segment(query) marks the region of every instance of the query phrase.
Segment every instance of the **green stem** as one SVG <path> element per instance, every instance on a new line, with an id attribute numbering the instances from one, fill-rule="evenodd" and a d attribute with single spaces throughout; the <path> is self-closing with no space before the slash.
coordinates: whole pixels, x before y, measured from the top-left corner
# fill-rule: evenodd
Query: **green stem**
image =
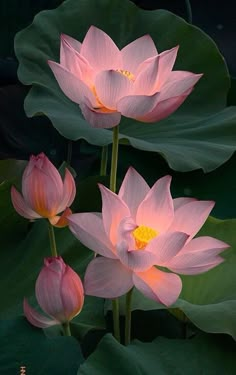
<path id="1" fill-rule="evenodd" d="M 102 147 L 101 161 L 100 174 L 102 176 L 106 176 L 107 172 L 107 168 L 108 152 L 108 145 L 107 147 L 106 145 Z"/>
<path id="2" fill-rule="evenodd" d="M 126 295 L 126 308 L 125 325 L 125 345 L 129 345 L 130 344 L 131 332 L 131 309 L 132 297 L 133 287 Z"/>
<path id="3" fill-rule="evenodd" d="M 66 336 L 71 336 L 70 323 L 68 322 L 62 324 L 63 331 L 63 335 Z"/>
<path id="4" fill-rule="evenodd" d="M 186 8 L 187 16 L 188 23 L 192 24 L 192 9 L 190 0 L 185 0 L 185 4 Z"/>
<path id="5" fill-rule="evenodd" d="M 71 140 L 68 140 L 67 147 L 67 164 L 70 165 L 71 165 L 72 156 L 72 152 L 73 144 Z"/>
<path id="6" fill-rule="evenodd" d="M 110 190 L 114 192 L 116 191 L 117 166 L 118 162 L 118 158 L 119 138 L 119 127 L 117 126 L 113 128 L 113 136 L 112 155 L 111 162 L 110 183 Z M 113 319 L 114 335 L 118 342 L 120 342 L 120 335 L 119 314 L 119 301 L 117 297 L 116 299 L 112 300 Z"/>
<path id="7" fill-rule="evenodd" d="M 49 237 L 50 243 L 51 253 L 53 257 L 57 257 L 58 256 L 57 251 L 55 236 L 54 229 L 51 223 L 48 220 L 48 227 Z"/>

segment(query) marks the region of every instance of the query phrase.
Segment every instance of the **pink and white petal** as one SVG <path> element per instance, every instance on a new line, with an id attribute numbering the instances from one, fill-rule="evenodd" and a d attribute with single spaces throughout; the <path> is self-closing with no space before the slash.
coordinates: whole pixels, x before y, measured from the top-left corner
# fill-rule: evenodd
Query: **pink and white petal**
<path id="1" fill-rule="evenodd" d="M 169 116 L 179 108 L 187 98 L 192 91 L 192 89 L 190 89 L 183 95 L 182 95 L 165 100 L 161 101 L 159 100 L 155 108 L 150 112 L 145 115 L 138 118 L 139 121 L 146 122 L 156 122 L 161 120 Z M 158 98 L 160 99 L 161 94 Z"/>
<path id="2" fill-rule="evenodd" d="M 195 198 L 191 198 L 179 197 L 181 198 L 177 198 L 173 199 L 174 209 L 175 211 L 180 207 L 186 204 L 197 200 Z"/>
<path id="3" fill-rule="evenodd" d="M 205 222 L 210 213 L 214 206 L 215 202 L 211 201 L 194 201 L 189 203 L 182 206 L 175 211 L 174 219 L 169 231 L 181 231 L 189 234 L 189 242 L 200 229 Z"/>
<path id="4" fill-rule="evenodd" d="M 80 213 L 76 214 L 72 214 L 68 219 L 69 223 L 69 227 L 72 232 L 79 241 L 84 245 L 95 252 L 103 256 L 114 259 L 117 258 L 114 248 L 106 234 L 104 228 L 102 219 L 100 214 L 92 213 Z"/>
<path id="5" fill-rule="evenodd" d="M 136 288 L 142 292 L 146 297 L 156 301 L 156 302 L 161 303 L 167 306 L 170 306 L 175 303 L 179 296 L 181 292 L 182 288 L 182 282 L 179 276 L 174 274 L 161 271 L 154 267 L 145 272 L 133 273 L 133 281 Z"/>
<path id="6" fill-rule="evenodd" d="M 167 50 L 163 52 L 159 55 L 159 62 L 158 77 L 157 81 L 156 90 L 160 90 L 165 83 L 169 78 L 176 59 L 177 54 L 179 47 L 180 46 L 177 46 L 169 50 Z"/>
<path id="7" fill-rule="evenodd" d="M 34 219 L 41 218 L 41 216 L 31 209 L 25 201 L 21 194 L 16 190 L 14 186 L 12 186 L 11 191 L 11 195 L 12 203 L 14 208 L 18 213 L 20 215 L 27 219 Z"/>
<path id="8" fill-rule="evenodd" d="M 40 328 L 47 328 L 56 325 L 60 324 L 61 323 L 56 320 L 51 318 L 49 318 L 43 315 L 37 311 L 29 305 L 27 300 L 24 298 L 23 306 L 24 314 L 27 319 L 32 325 L 37 327 Z"/>
<path id="9" fill-rule="evenodd" d="M 156 258 L 155 254 L 146 250 L 147 249 L 141 250 L 134 250 L 136 249 L 131 250 L 129 249 L 129 245 L 127 241 L 123 240 L 123 241 L 119 242 L 117 246 L 117 254 L 119 257 L 123 265 L 132 271 L 138 272 L 142 272 L 147 270 L 149 269 L 155 264 Z"/>
<path id="10" fill-rule="evenodd" d="M 92 127 L 97 128 L 112 128 L 116 126 L 120 123 L 121 118 L 121 114 L 118 112 L 103 112 L 92 108 L 91 104 L 88 105 L 88 102 L 84 101 L 86 102 L 81 103 L 80 106 L 83 115 L 85 119 Z"/>
<path id="11" fill-rule="evenodd" d="M 134 168 L 130 167 L 127 172 L 120 188 L 118 196 L 126 203 L 130 210 L 131 215 L 135 220 L 137 209 L 138 207 L 148 193 L 150 189 L 150 188 L 144 179 Z"/>
<path id="12" fill-rule="evenodd" d="M 80 52 L 81 46 L 82 45 L 81 42 L 78 41 L 72 37 L 65 34 L 61 34 L 61 44 L 62 42 L 63 41 L 70 45 L 75 51 Z M 61 60 L 60 62 L 62 63 Z"/>
<path id="13" fill-rule="evenodd" d="M 133 93 L 136 95 L 152 95 L 159 91 L 157 88 L 157 83 L 159 67 L 159 57 L 158 55 L 156 56 L 151 58 L 146 61 L 142 64 L 142 68 L 135 80 L 133 86 Z"/>
<path id="14" fill-rule="evenodd" d="M 98 257 L 91 261 L 88 266 L 85 275 L 84 282 L 85 294 L 99 297 L 104 298 L 116 298 L 121 296 L 128 292 L 133 286 L 132 274 L 133 273 L 123 266 L 119 260 L 115 260 L 102 257 Z"/>
<path id="15" fill-rule="evenodd" d="M 189 72 L 188 76 L 186 73 L 188 72 L 185 72 L 186 76 L 184 78 L 178 79 L 174 78 L 177 76 L 174 73 L 172 81 L 171 76 L 170 74 L 169 81 L 161 87 L 161 91 L 160 100 L 161 101 L 174 97 L 180 96 L 185 94 L 187 90 L 188 90 L 192 89 L 202 76 L 204 74 L 196 74 Z"/>
<path id="16" fill-rule="evenodd" d="M 153 108 L 157 105 L 159 98 L 160 94 L 159 93 L 155 93 L 155 94 L 151 96 L 143 95 L 129 95 L 124 97 L 119 100 L 117 106 L 117 110 L 124 116 L 131 118 L 138 119 L 153 110 Z"/>
<path id="17" fill-rule="evenodd" d="M 76 192 L 75 180 L 70 171 L 66 168 L 65 171 L 65 175 L 63 183 L 63 193 L 62 200 L 58 208 L 58 212 L 56 213 L 59 213 L 63 211 L 68 207 L 71 205 L 75 198 Z"/>
<path id="18" fill-rule="evenodd" d="M 68 322 L 69 321 L 72 320 L 75 316 L 79 314 L 83 306 L 84 302 L 84 290 L 82 282 L 79 276 L 72 268 L 67 265 L 63 277 L 61 284 L 61 296 L 64 308 L 64 312 Z"/>
<path id="19" fill-rule="evenodd" d="M 218 254 L 231 246 L 222 241 L 209 236 L 202 236 L 193 239 L 186 244 L 179 255 L 185 254 L 189 252 L 191 253 L 194 252 L 205 252 L 210 253 L 210 252 L 215 255 Z"/>
<path id="20" fill-rule="evenodd" d="M 88 86 L 81 80 L 69 71 L 59 64 L 52 61 L 47 61 L 60 87 L 63 92 L 69 99 L 78 104 L 82 103 L 85 97 L 88 98 L 92 105 L 95 106 L 97 105 L 97 101 L 94 95 Z"/>
<path id="21" fill-rule="evenodd" d="M 122 61 L 120 52 L 118 48 L 110 37 L 106 33 L 99 29 L 93 26 L 91 26 L 86 35 L 83 41 L 80 52 L 82 56 L 84 56 L 93 68 L 97 71 L 113 69 L 120 69 Z"/>
<path id="22" fill-rule="evenodd" d="M 99 184 L 100 189 L 102 197 L 102 211 L 103 223 L 105 231 L 112 244 L 115 246 L 117 243 L 118 233 L 118 229 L 121 221 L 126 217 L 130 217 L 130 212 L 128 207 L 119 196 L 114 193 L 103 185 Z"/>
<path id="23" fill-rule="evenodd" d="M 186 233 L 180 232 L 167 232 L 160 235 L 150 241 L 145 250 L 151 252 L 155 255 L 155 259 L 154 264 L 160 266 L 164 265 L 168 268 L 168 262 L 179 253 L 184 246 L 189 237 Z"/>
<path id="24" fill-rule="evenodd" d="M 154 229 L 159 233 L 166 231 L 171 224 L 174 217 L 174 213 L 173 202 L 170 191 L 171 176 L 166 176 L 159 179 L 153 186 L 145 198 L 141 203 L 137 211 L 136 221 L 138 226 L 142 225 L 150 227 Z"/>
<path id="25" fill-rule="evenodd" d="M 147 59 L 151 57 L 156 56 L 158 53 L 156 49 L 155 45 L 150 35 L 144 35 L 126 46 L 121 50 L 121 53 L 123 61 L 123 69 L 128 71 L 135 75 L 137 71 L 139 65 Z"/>
<path id="26" fill-rule="evenodd" d="M 116 71 L 112 70 L 102 71 L 102 72 L 98 73 L 95 79 L 95 87 L 98 98 L 101 103 L 107 108 L 114 110 L 117 108 L 117 102 L 123 97 L 129 95 L 132 87 L 132 82 L 124 75 Z"/>
<path id="27" fill-rule="evenodd" d="M 191 275 L 203 273 L 209 270 L 222 263 L 224 260 L 221 256 L 215 255 L 210 252 L 205 251 L 203 252 L 194 252 L 176 256 L 175 258 L 168 262 L 168 269 L 174 272 L 181 274 L 187 275 Z"/>

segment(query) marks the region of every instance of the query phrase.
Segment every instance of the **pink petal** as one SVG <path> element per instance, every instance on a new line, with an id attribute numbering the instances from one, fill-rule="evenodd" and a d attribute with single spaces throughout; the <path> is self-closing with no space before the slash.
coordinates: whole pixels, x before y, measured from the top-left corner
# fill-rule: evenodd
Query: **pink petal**
<path id="1" fill-rule="evenodd" d="M 189 203 L 182 206 L 175 211 L 174 221 L 168 231 L 181 231 L 186 233 L 190 235 L 189 240 L 198 232 L 206 220 L 214 206 L 215 202 L 211 201 L 194 201 Z"/>
<path id="2" fill-rule="evenodd" d="M 99 112 L 98 110 L 91 108 L 91 105 L 85 102 L 80 104 L 80 107 L 83 115 L 86 120 L 92 127 L 97 128 L 112 128 L 116 126 L 120 123 L 121 118 L 121 114 L 117 112 Z"/>
<path id="3" fill-rule="evenodd" d="M 106 33 L 99 29 L 93 26 L 91 26 L 86 35 L 83 41 L 80 52 L 86 59 L 95 70 L 99 71 L 103 70 L 116 69 L 121 69 L 121 54 L 118 48 L 110 37 Z"/>
<path id="4" fill-rule="evenodd" d="M 161 120 L 169 116 L 178 109 L 181 105 L 186 99 L 190 93 L 191 93 L 192 89 L 190 89 L 183 95 L 171 98 L 166 100 L 160 101 L 161 94 L 160 94 L 158 103 L 157 104 L 155 108 L 150 112 L 143 116 L 138 118 L 139 121 L 148 122 L 156 122 Z"/>
<path id="5" fill-rule="evenodd" d="M 148 113 L 153 110 L 157 103 L 159 98 L 160 93 L 155 94 L 151 96 L 141 95 L 134 95 L 126 96 L 120 99 L 117 105 L 117 110 L 124 116 L 137 119 L 142 118 Z"/>
<path id="6" fill-rule="evenodd" d="M 167 83 L 163 86 L 162 85 L 161 92 L 160 101 L 162 101 L 171 98 L 183 95 L 185 95 L 186 91 L 192 89 L 202 76 L 204 74 L 196 74 L 189 72 L 187 75 L 187 72 L 183 72 L 185 73 L 183 78 L 176 79 L 176 72 L 172 72 L 169 77 L 169 79 Z M 174 73 L 173 75 L 171 74 Z"/>
<path id="7" fill-rule="evenodd" d="M 132 274 L 127 268 L 123 266 L 119 260 L 115 260 L 101 257 L 98 257 L 91 261 L 87 268 L 84 281 L 85 290 L 85 294 L 105 298 L 116 298 L 126 293 L 133 287 Z"/>
<path id="8" fill-rule="evenodd" d="M 77 77 L 68 70 L 63 67 L 59 64 L 52 61 L 47 61 L 60 87 L 63 92 L 69 99 L 78 104 L 82 103 L 86 96 L 95 108 L 98 104 L 94 95 L 88 86 Z"/>
<path id="9" fill-rule="evenodd" d="M 107 235 L 114 246 L 117 242 L 118 228 L 121 221 L 124 217 L 129 217 L 130 213 L 129 209 L 125 203 L 114 193 L 108 189 L 104 186 L 99 184 L 100 189 L 102 197 L 102 213 L 104 228 Z"/>
<path id="10" fill-rule="evenodd" d="M 190 198 L 180 197 L 182 198 L 177 198 L 173 199 L 174 209 L 175 211 L 180 207 L 186 204 L 197 200 L 194 198 Z"/>
<path id="11" fill-rule="evenodd" d="M 12 186 L 11 191 L 11 195 L 12 203 L 15 209 L 18 213 L 20 215 L 27 219 L 36 219 L 42 217 L 39 215 L 31 209 L 25 201 L 21 194 L 16 190 L 14 186 Z"/>
<path id="12" fill-rule="evenodd" d="M 203 252 L 207 251 L 207 253 L 211 253 L 215 255 L 218 254 L 230 246 L 226 243 L 212 237 L 206 236 L 202 236 L 193 239 L 186 244 L 179 255 L 181 255 L 190 252 Z"/>
<path id="13" fill-rule="evenodd" d="M 72 37 L 65 34 L 61 34 L 61 43 L 64 42 L 65 42 L 71 46 L 75 51 L 80 52 L 81 46 L 82 44 L 78 41 Z M 61 59 L 60 62 L 61 63 L 62 63 Z"/>
<path id="14" fill-rule="evenodd" d="M 171 176 L 165 176 L 157 181 L 153 186 L 145 198 L 140 205 L 137 211 L 136 221 L 139 226 L 142 225 L 150 227 L 156 230 L 160 233 L 166 230 L 171 224 L 174 216 L 173 202 L 170 191 Z"/>
<path id="15" fill-rule="evenodd" d="M 25 298 L 24 299 L 23 306 L 24 314 L 28 321 L 33 325 L 39 328 L 47 328 L 56 325 L 61 324 L 58 321 L 47 317 L 38 312 L 30 306 Z"/>
<path id="16" fill-rule="evenodd" d="M 177 46 L 169 50 L 167 50 L 163 52 L 159 55 L 159 59 L 158 78 L 157 83 L 156 90 L 160 89 L 170 76 L 170 74 L 174 65 L 179 47 L 180 46 Z"/>
<path id="17" fill-rule="evenodd" d="M 123 61 L 123 69 L 128 71 L 134 74 L 136 74 L 137 69 L 140 64 L 147 59 L 154 56 L 158 54 L 154 43 L 150 35 L 144 35 L 144 36 L 137 39 L 123 48 L 121 51 L 121 53 Z"/>
<path id="18" fill-rule="evenodd" d="M 68 169 L 66 167 L 65 171 L 65 175 L 63 183 L 63 193 L 62 200 L 59 207 L 58 208 L 58 213 L 62 212 L 63 211 L 68 207 L 71 205 L 75 198 L 76 193 L 76 189 L 75 182 L 74 178 Z"/>
<path id="19" fill-rule="evenodd" d="M 155 255 L 155 260 L 154 264 L 162 266 L 164 263 L 167 268 L 168 266 L 168 262 L 179 253 L 185 244 L 189 236 L 185 233 L 181 232 L 168 232 L 158 236 L 149 242 L 145 250 L 151 252 Z"/>
<path id="20" fill-rule="evenodd" d="M 148 193 L 150 189 L 148 185 L 141 175 L 137 172 L 134 168 L 130 167 L 127 172 L 120 188 L 118 196 L 126 203 L 130 210 L 130 212 L 135 220 L 136 216 L 137 209 L 140 204 Z"/>
<path id="21" fill-rule="evenodd" d="M 62 227 L 68 226 L 68 215 L 69 217 L 72 213 L 71 209 L 67 207 L 65 211 L 63 212 L 61 216 L 57 215 L 53 217 L 49 218 L 48 219 L 52 225 L 59 228 L 64 228 Z"/>
<path id="22" fill-rule="evenodd" d="M 110 242 L 105 232 L 102 219 L 99 214 L 91 213 L 77 213 L 79 214 L 74 214 L 70 216 L 68 220 L 69 222 L 69 227 L 73 234 L 87 247 L 97 253 L 103 256 L 114 259 L 117 258 L 115 254 L 115 250 L 113 246 Z"/>
<path id="23" fill-rule="evenodd" d="M 142 64 L 142 68 L 135 81 L 133 85 L 133 92 L 137 95 L 152 95 L 154 94 L 158 91 L 157 86 L 157 82 L 159 67 L 159 56 L 156 56 L 149 59 Z"/>
<path id="24" fill-rule="evenodd" d="M 151 268 L 151 269 L 145 272 L 134 273 L 133 276 L 134 285 L 147 297 L 158 302 L 163 304 L 169 306 L 176 302 L 180 294 L 182 288 L 182 284 L 181 280 L 179 276 L 172 273 L 163 272 L 154 267 Z"/>
<path id="25" fill-rule="evenodd" d="M 113 70 L 109 70 L 107 71 L 103 71 L 99 73 L 96 77 L 95 82 L 95 88 L 100 102 L 107 108 L 112 110 L 116 109 L 118 100 L 124 96 L 128 95 L 132 87 L 132 84 L 128 78 L 124 75 L 120 73 Z"/>
<path id="26" fill-rule="evenodd" d="M 155 254 L 145 249 L 141 250 L 129 250 L 129 246 L 127 242 L 124 240 L 117 245 L 117 253 L 121 261 L 124 265 L 124 266 L 133 271 L 140 272 L 146 271 L 147 270 L 155 264 L 156 258 Z"/>

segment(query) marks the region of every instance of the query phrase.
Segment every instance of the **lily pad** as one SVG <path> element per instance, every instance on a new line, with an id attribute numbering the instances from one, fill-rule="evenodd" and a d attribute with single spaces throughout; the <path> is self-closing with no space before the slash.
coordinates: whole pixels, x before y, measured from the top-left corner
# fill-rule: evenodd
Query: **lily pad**
<path id="1" fill-rule="evenodd" d="M 48 59 L 59 61 L 59 42 L 61 33 L 68 34 L 81 41 L 91 24 L 101 28 L 110 35 L 120 48 L 146 33 L 150 34 L 160 52 L 180 44 L 180 48 L 175 68 L 205 74 L 194 91 L 177 112 L 169 118 L 153 124 L 145 124 L 126 118 L 122 119 L 120 129 L 120 141 L 142 150 L 158 152 L 166 159 L 171 168 L 181 171 L 187 171 L 201 168 L 205 171 L 213 170 L 228 159 L 235 150 L 236 134 L 234 130 L 236 119 L 236 111 L 235 107 L 225 109 L 227 93 L 229 88 L 229 77 L 226 65 L 214 42 L 203 32 L 168 11 L 160 10 L 149 12 L 138 8 L 128 0 L 120 2 L 112 0 L 68 0 L 55 10 L 41 12 L 35 18 L 32 25 L 16 35 L 15 46 L 16 53 L 19 60 L 19 78 L 24 84 L 33 86 L 25 102 L 25 107 L 28 117 L 44 113 L 51 121 L 53 125 L 64 137 L 74 140 L 82 138 L 92 144 L 101 146 L 112 142 L 112 136 L 111 131 L 104 129 L 94 129 L 84 120 L 78 105 L 70 101 L 60 90 L 54 77 L 47 64 Z"/>

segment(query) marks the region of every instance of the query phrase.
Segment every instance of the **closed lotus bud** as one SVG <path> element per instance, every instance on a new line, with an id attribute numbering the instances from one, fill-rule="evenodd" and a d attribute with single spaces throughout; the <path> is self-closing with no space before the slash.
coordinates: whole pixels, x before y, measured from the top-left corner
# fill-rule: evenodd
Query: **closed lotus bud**
<path id="1" fill-rule="evenodd" d="M 40 307 L 49 317 L 43 315 L 32 308 L 28 303 L 26 299 L 24 299 L 24 313 L 29 322 L 36 327 L 45 328 L 58 324 L 65 324 L 72 320 L 75 316 L 79 314 L 83 306 L 84 300 L 84 289 L 80 278 L 76 272 L 64 262 L 62 258 L 60 256 L 54 257 L 45 258 L 43 267 L 37 279 L 35 288 L 36 298 Z"/>

